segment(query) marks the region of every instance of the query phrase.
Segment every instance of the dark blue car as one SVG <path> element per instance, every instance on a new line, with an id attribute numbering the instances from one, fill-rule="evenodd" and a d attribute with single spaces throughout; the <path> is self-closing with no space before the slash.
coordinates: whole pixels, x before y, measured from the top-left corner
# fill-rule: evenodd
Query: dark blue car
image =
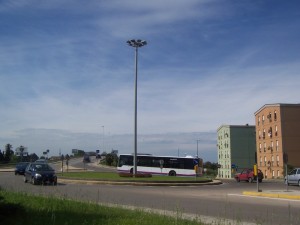
<path id="1" fill-rule="evenodd" d="M 26 184 L 29 180 L 33 185 L 40 184 L 50 184 L 57 185 L 57 177 L 53 168 L 46 163 L 41 163 L 33 162 L 35 163 L 30 163 L 27 167 L 25 171 L 24 177 L 24 181 Z"/>
<path id="2" fill-rule="evenodd" d="M 25 170 L 29 163 L 30 162 L 21 162 L 17 164 L 16 163 L 15 171 L 15 175 L 24 175 Z"/>

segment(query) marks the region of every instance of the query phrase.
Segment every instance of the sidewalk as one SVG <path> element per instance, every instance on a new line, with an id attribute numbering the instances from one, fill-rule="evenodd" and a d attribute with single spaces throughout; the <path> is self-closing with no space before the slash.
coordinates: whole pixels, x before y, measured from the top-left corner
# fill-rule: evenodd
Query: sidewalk
<path id="1" fill-rule="evenodd" d="M 249 191 L 245 191 L 244 190 L 243 195 L 249 196 L 253 196 L 271 198 L 289 199 L 292 200 L 300 200 L 300 189 L 299 191 L 291 190 L 267 190 L 265 191 L 259 192 Z"/>
<path id="2" fill-rule="evenodd" d="M 1 170 L 0 168 L 0 172 L 13 172 L 16 170 L 13 168 L 2 168 Z"/>

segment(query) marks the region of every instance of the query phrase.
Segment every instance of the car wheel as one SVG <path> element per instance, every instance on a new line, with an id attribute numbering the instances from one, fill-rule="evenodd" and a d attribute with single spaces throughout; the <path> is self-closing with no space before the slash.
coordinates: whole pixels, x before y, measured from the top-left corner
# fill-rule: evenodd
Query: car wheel
<path id="1" fill-rule="evenodd" d="M 253 180 L 250 176 L 248 179 L 249 184 L 250 182 L 251 184 Z"/>
<path id="2" fill-rule="evenodd" d="M 33 185 L 37 185 L 37 182 L 35 178 L 33 177 L 31 178 L 31 182 Z"/>
<path id="3" fill-rule="evenodd" d="M 172 171 L 169 172 L 169 176 L 176 176 L 176 172 L 172 170 Z"/>
<path id="4" fill-rule="evenodd" d="M 24 178 L 24 182 L 27 183 L 27 180 L 25 175 Z"/>
<path id="5" fill-rule="evenodd" d="M 289 186 L 290 185 L 288 181 L 287 182 L 286 178 L 284 183 Z"/>

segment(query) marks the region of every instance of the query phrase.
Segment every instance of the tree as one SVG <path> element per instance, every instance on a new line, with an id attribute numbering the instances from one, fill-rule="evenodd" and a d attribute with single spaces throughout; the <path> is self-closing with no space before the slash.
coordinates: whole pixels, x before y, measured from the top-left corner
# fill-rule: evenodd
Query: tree
<path id="1" fill-rule="evenodd" d="M 206 173 L 207 175 L 216 176 L 218 171 L 217 172 L 218 168 L 218 163 L 213 163 L 209 161 L 208 161 L 203 164 L 205 165 L 203 165 L 206 170 Z"/>
<path id="2" fill-rule="evenodd" d="M 0 162 L 3 162 L 4 160 L 4 156 L 1 150 L 0 151 Z"/>
<path id="3" fill-rule="evenodd" d="M 11 158 L 11 157 L 14 153 L 12 149 L 12 145 L 10 144 L 6 144 L 5 148 L 4 159 L 5 162 L 9 162 Z"/>
<path id="4" fill-rule="evenodd" d="M 105 155 L 107 156 L 106 157 L 105 159 L 106 165 L 113 166 L 117 166 L 118 158 L 118 156 L 114 153 L 109 153 Z"/>
<path id="5" fill-rule="evenodd" d="M 37 160 L 38 159 L 40 158 L 34 153 L 32 154 L 30 154 L 29 158 L 30 156 L 30 161 L 33 162 Z"/>

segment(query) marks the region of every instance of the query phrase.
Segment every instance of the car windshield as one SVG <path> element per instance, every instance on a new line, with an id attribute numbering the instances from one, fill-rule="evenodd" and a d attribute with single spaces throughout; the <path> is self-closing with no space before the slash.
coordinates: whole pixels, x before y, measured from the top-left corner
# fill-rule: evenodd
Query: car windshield
<path id="1" fill-rule="evenodd" d="M 47 164 L 36 164 L 32 167 L 37 171 L 53 171 L 53 169 Z"/>
<path id="2" fill-rule="evenodd" d="M 27 163 L 20 163 L 15 166 L 18 168 L 20 168 L 25 167 L 29 164 Z"/>

